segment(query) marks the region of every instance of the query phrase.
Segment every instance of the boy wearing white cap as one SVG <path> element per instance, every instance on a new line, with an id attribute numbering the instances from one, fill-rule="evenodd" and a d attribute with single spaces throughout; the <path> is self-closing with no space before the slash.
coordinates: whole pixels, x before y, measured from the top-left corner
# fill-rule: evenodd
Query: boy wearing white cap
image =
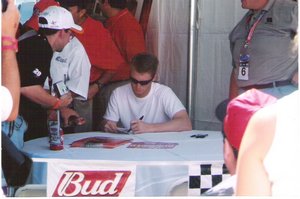
<path id="1" fill-rule="evenodd" d="M 66 86 L 71 94 L 73 98 L 72 106 L 69 106 L 74 110 L 80 115 L 82 115 L 79 108 L 76 105 L 81 102 L 87 100 L 87 97 L 89 85 L 90 72 L 91 64 L 89 60 L 88 56 L 81 42 L 74 36 L 70 40 L 61 52 L 54 52 L 52 58 L 50 66 L 50 76 L 52 80 L 52 90 L 54 85 L 55 85 L 63 82 Z M 33 14 L 29 20 L 25 23 L 23 29 L 27 32 L 19 37 L 19 41 L 23 39 L 38 33 L 39 28 L 39 24 L 38 15 L 49 7 L 52 6 L 59 6 L 59 3 L 55 0 L 40 0 L 34 5 Z M 77 118 L 72 125 L 72 121 L 67 122 L 67 126 L 74 125 L 81 125 L 76 127 L 67 128 L 63 128 L 64 133 L 74 132 L 79 126 L 79 131 L 88 124 L 81 124 L 77 121 L 84 119 L 82 118 Z M 44 84 L 44 89 L 50 90 L 49 83 L 49 79 L 47 78 Z"/>
<path id="2" fill-rule="evenodd" d="M 24 139 L 28 140 L 49 135 L 48 134 L 47 125 L 47 113 L 46 109 L 61 109 L 63 118 L 68 118 L 69 115 L 74 115 L 79 116 L 76 112 L 70 109 L 66 108 L 71 102 L 72 98 L 69 94 L 61 98 L 58 98 L 49 94 L 43 87 L 45 80 L 49 75 L 50 63 L 54 51 L 61 52 L 71 39 L 72 31 L 82 32 L 82 28 L 74 23 L 71 13 L 62 7 L 54 6 L 50 6 L 39 15 L 39 34 L 26 38 L 19 42 L 19 51 L 17 55 L 21 79 L 21 90 L 20 113 L 28 123 L 28 129 Z"/>

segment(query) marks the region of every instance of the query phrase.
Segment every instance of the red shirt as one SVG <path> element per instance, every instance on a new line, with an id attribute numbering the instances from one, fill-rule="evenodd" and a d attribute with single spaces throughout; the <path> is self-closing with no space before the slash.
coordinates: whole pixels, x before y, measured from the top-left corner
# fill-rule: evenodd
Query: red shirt
<path id="1" fill-rule="evenodd" d="M 127 63 L 127 64 L 131 61 L 132 57 L 136 55 L 138 53 L 145 52 L 146 50 L 145 42 L 144 37 L 143 31 L 140 25 L 135 18 L 127 9 L 124 9 L 115 16 L 111 17 L 107 20 L 105 25 L 108 30 L 110 31 L 111 35 L 123 57 Z M 129 69 L 129 64 L 128 67 Z"/>
<path id="2" fill-rule="evenodd" d="M 76 36 L 84 46 L 89 58 L 91 63 L 90 82 L 94 82 L 100 78 L 101 74 L 105 71 L 117 71 L 117 73 L 112 80 L 113 81 L 128 79 L 129 75 L 129 72 L 123 72 L 123 67 L 124 69 L 125 62 L 114 42 L 111 37 L 110 33 L 104 27 L 101 22 L 95 20 L 90 17 L 89 16 L 81 26 L 84 30 L 84 34 L 76 34 Z"/>

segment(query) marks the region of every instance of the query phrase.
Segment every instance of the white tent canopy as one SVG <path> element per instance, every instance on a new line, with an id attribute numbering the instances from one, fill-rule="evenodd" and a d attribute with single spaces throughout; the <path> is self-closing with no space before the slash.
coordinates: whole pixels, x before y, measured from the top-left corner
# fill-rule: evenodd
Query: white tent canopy
<path id="1" fill-rule="evenodd" d="M 222 125 L 215 116 L 215 108 L 221 101 L 227 98 L 228 94 L 230 74 L 232 68 L 231 63 L 231 57 L 228 37 L 229 33 L 245 12 L 241 7 L 240 1 L 232 0 L 153 0 L 148 25 L 146 38 L 148 51 L 157 55 L 160 62 L 159 69 L 159 81 L 171 87 L 188 109 L 193 125 L 193 129 L 220 130 Z M 195 17 L 195 24 L 190 24 L 191 18 Z M 192 68 L 192 77 L 189 77 L 189 72 Z M 187 98 L 191 89 L 191 99 Z M 194 38 L 190 37 L 190 33 L 194 34 Z M 189 47 L 190 42 L 195 47 Z M 189 78 L 191 78 L 191 86 L 189 83 Z M 191 7 L 195 4 L 195 8 Z"/>

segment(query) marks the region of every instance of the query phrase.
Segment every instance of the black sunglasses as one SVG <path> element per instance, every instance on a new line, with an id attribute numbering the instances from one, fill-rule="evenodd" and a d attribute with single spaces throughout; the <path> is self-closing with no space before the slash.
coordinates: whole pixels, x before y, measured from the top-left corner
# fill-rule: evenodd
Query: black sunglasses
<path id="1" fill-rule="evenodd" d="M 139 81 L 132 77 L 130 77 L 131 82 L 135 84 L 139 84 L 138 83 L 143 86 L 149 84 L 151 81 L 152 83 L 153 78 L 149 79 L 151 80 Z"/>

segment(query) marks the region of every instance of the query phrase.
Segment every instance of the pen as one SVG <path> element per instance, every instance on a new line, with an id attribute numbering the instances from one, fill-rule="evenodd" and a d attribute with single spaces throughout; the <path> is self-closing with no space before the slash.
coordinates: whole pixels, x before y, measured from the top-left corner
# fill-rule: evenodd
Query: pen
<path id="1" fill-rule="evenodd" d="M 141 120 L 144 118 L 144 115 L 143 115 L 138 119 Z M 130 132 L 132 129 L 130 127 L 127 132 Z"/>
<path id="2" fill-rule="evenodd" d="M 204 137 L 208 136 L 208 134 L 196 134 L 189 137 L 198 138 L 206 138 Z"/>

